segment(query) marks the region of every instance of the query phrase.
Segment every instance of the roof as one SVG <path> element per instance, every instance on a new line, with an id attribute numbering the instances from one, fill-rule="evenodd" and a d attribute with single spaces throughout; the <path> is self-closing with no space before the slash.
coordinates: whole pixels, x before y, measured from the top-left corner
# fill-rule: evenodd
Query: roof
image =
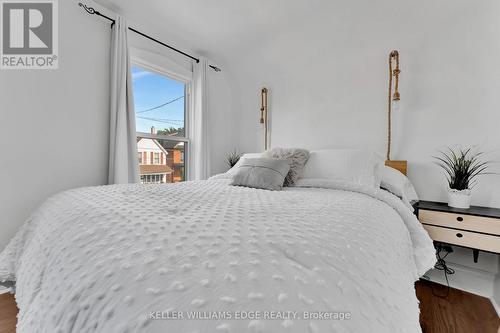
<path id="1" fill-rule="evenodd" d="M 167 173 L 171 173 L 174 171 L 167 165 L 140 165 L 139 167 L 141 175 L 146 174 L 158 174 Z"/>
<path id="2" fill-rule="evenodd" d="M 184 148 L 184 142 L 175 141 L 171 140 L 163 140 L 162 144 L 164 149 L 174 149 L 183 150 Z"/>
<path id="3" fill-rule="evenodd" d="M 169 155 L 169 154 L 166 150 L 166 148 L 161 145 L 158 141 L 157 139 L 151 138 L 141 137 L 137 137 L 137 143 L 142 140 L 149 140 L 153 142 L 165 155 Z"/>

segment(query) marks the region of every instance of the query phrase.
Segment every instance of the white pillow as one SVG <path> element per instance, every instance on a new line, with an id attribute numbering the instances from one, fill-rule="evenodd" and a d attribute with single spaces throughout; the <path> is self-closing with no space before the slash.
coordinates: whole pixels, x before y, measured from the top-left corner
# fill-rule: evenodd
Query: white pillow
<path id="1" fill-rule="evenodd" d="M 387 190 L 397 196 L 401 198 L 407 205 L 411 206 L 412 202 L 419 200 L 418 196 L 411 182 L 404 174 L 397 170 L 393 168 L 387 166 L 383 166 L 381 170 L 381 182 L 380 187 Z"/>
<path id="2" fill-rule="evenodd" d="M 302 178 L 317 178 L 348 181 L 376 188 L 380 187 L 380 177 L 379 173 L 382 165 L 382 159 L 376 154 L 370 151 L 353 149 L 331 149 L 327 150 L 310 151 L 309 161 L 305 165 Z"/>

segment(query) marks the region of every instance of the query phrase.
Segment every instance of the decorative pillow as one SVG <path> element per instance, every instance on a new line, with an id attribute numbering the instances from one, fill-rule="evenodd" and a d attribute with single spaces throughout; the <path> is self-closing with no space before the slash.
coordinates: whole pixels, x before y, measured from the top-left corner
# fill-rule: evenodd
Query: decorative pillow
<path id="1" fill-rule="evenodd" d="M 264 156 L 274 158 L 281 159 L 285 159 L 289 162 L 290 170 L 285 178 L 284 186 L 292 186 L 302 175 L 303 169 L 309 158 L 309 151 L 304 149 L 296 148 L 275 148 L 271 150 L 264 153 Z"/>
<path id="2" fill-rule="evenodd" d="M 233 179 L 230 185 L 243 186 L 254 188 L 270 190 L 282 190 L 284 180 L 290 168 L 288 161 L 284 160 L 268 158 L 243 158 L 233 175 Z"/>
<path id="3" fill-rule="evenodd" d="M 412 203 L 419 200 L 418 196 L 411 181 L 403 174 L 397 170 L 387 166 L 383 166 L 381 170 L 381 182 L 380 187 L 387 190 L 397 196 L 401 198 L 407 205 L 411 206 Z"/>
<path id="4" fill-rule="evenodd" d="M 330 179 L 335 180 L 348 181 L 376 188 L 380 187 L 380 178 L 378 174 L 382 163 L 382 159 L 374 153 L 366 150 L 346 149 L 330 149 L 326 150 L 311 151 L 309 159 L 304 168 L 303 178 Z"/>
<path id="5" fill-rule="evenodd" d="M 264 153 L 245 153 L 247 154 L 243 154 L 235 165 L 225 173 L 231 176 L 235 173 L 239 166 L 245 158 L 259 158 L 264 157 L 263 154 Z"/>

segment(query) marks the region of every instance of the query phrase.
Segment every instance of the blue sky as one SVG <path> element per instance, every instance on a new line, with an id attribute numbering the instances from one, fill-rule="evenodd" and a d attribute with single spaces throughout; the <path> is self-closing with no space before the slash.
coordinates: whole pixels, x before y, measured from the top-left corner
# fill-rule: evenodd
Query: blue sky
<path id="1" fill-rule="evenodd" d="M 132 70 L 132 76 L 134 91 L 134 100 L 136 116 L 136 128 L 138 132 L 144 132 L 149 133 L 151 126 L 155 126 L 157 130 L 172 127 L 178 128 L 184 126 L 184 83 L 169 78 L 148 70 L 133 65 Z M 169 104 L 150 111 L 144 111 L 156 107 L 173 100 L 179 98 L 179 99 Z"/>

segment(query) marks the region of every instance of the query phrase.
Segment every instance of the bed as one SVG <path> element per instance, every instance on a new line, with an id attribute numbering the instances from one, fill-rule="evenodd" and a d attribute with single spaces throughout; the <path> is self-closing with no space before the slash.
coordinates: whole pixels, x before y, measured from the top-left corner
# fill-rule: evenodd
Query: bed
<path id="1" fill-rule="evenodd" d="M 228 179 L 216 178 L 210 180 L 161 185 L 121 185 L 90 187 L 65 191 L 46 200 L 33 214 L 0 255 L 0 282 L 15 282 L 15 297 L 19 308 L 18 332 L 329 332 L 420 332 L 418 300 L 415 295 L 414 281 L 431 268 L 435 261 L 432 242 L 411 211 L 400 199 L 386 191 L 346 182 L 308 179 L 282 191 L 268 191 L 229 185 Z"/>

